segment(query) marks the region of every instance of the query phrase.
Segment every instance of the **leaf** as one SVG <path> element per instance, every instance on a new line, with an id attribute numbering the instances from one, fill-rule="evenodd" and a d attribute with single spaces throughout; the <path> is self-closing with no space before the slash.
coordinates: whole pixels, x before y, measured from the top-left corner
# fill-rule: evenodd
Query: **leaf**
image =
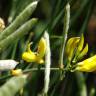
<path id="1" fill-rule="evenodd" d="M 13 23 L 10 24 L 4 31 L 0 33 L 0 40 L 4 39 L 13 32 L 22 24 L 29 18 L 36 8 L 38 2 L 36 1 L 33 2 L 29 5 L 21 12 L 19 16 L 17 16 L 15 20 L 14 19 Z"/>
<path id="2" fill-rule="evenodd" d="M 16 39 L 17 40 L 21 38 L 23 36 L 28 33 L 28 31 L 32 29 L 33 26 L 37 23 L 37 19 L 36 18 L 32 18 L 32 19 L 28 21 L 24 24 L 18 29 L 13 33 L 10 35 L 5 39 L 0 42 L 0 53 L 2 51 L 7 47 L 8 47 L 9 44 L 12 44 L 13 41 L 14 43 Z"/>
<path id="3" fill-rule="evenodd" d="M 19 75 L 21 76 L 17 76 L 13 77 L 6 82 L 1 88 L 0 86 L 0 96 L 15 96 L 16 93 L 22 88 L 24 88 L 22 87 L 26 84 L 27 76 L 25 75 Z"/>

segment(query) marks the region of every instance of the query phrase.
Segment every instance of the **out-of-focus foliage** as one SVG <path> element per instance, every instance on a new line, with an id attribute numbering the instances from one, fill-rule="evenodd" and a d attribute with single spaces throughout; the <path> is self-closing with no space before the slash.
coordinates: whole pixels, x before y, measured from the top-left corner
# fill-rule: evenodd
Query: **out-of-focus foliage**
<path id="1" fill-rule="evenodd" d="M 96 94 L 95 85 L 96 87 L 96 77 L 95 70 L 91 73 L 87 73 L 77 72 L 76 70 L 82 69 L 81 71 L 86 72 L 88 66 L 89 70 L 90 69 L 96 66 L 95 62 L 95 58 L 94 61 L 91 56 L 93 56 L 96 52 L 96 37 L 95 39 L 96 31 L 96 5 L 95 0 L 0 0 L 0 19 L 2 18 L 4 20 L 3 24 L 5 28 L 0 29 L 0 60 L 7 60 L 12 59 L 18 61 L 19 63 L 15 68 L 15 69 L 10 70 L 10 68 L 7 70 L 3 68 L 3 70 L 0 70 L 0 96 L 95 96 Z M 43 64 L 38 64 L 38 62 L 25 62 L 28 60 L 22 60 L 22 54 L 27 51 L 27 47 L 30 42 L 33 42 L 30 46 L 30 50 L 35 53 L 34 54 L 36 57 L 39 54 L 43 55 L 39 59 L 43 60 Z M 51 50 L 51 57 L 47 60 L 51 59 L 51 70 L 50 68 L 45 70 L 46 57 L 47 51 L 46 53 L 47 48 L 43 47 L 49 42 L 42 44 L 40 42 L 42 39 L 42 37 L 46 39 L 44 36 L 45 32 L 48 32 L 50 43 L 49 49 Z M 67 4 L 71 5 L 70 6 L 70 15 L 68 27 L 69 27 L 68 31 L 68 35 L 63 33 L 65 31 L 66 25 L 66 21 L 65 19 L 67 10 L 66 12 L 66 9 Z M 64 53 L 63 63 L 63 67 L 61 69 L 59 64 L 60 58 L 60 52 L 62 52 L 63 48 L 60 48 L 64 45 L 62 43 L 63 39 L 66 39 Z M 48 93 L 44 94 L 44 87 L 46 84 L 44 86 L 44 77 L 46 77 L 46 70 L 51 73 L 50 74 L 47 83 L 49 87 Z M 12 77 L 16 74 L 12 74 L 12 70 L 15 71 L 20 69 L 20 72 L 22 72 L 14 77 Z M 82 63 L 86 62 L 83 69 L 81 68 L 82 66 L 81 62 Z M 27 54 L 27 59 L 31 57 L 32 55 L 31 53 L 31 56 Z M 0 62 L 1 66 L 5 62 Z M 0 28 L 3 27 L 1 26 L 2 22 L 0 22 Z M 64 78 L 60 79 L 61 75 Z M 78 69 L 78 65 L 80 68 Z M 62 27 L 65 26 L 64 28 Z M 87 64 L 90 63 L 89 65 Z M 90 65 L 92 64 L 93 66 Z"/>

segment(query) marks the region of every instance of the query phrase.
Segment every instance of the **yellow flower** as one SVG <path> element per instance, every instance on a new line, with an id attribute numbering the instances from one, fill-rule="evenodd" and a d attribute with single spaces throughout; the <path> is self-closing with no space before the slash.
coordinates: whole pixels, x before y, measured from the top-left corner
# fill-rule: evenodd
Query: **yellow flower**
<path id="1" fill-rule="evenodd" d="M 93 56 L 81 62 L 77 63 L 77 65 L 75 69 L 75 70 L 85 72 L 92 72 L 96 70 L 96 55 Z"/>
<path id="2" fill-rule="evenodd" d="M 65 50 L 66 54 L 66 55 L 69 61 L 71 61 L 72 58 L 76 47 L 77 47 L 78 44 L 80 39 L 79 37 L 73 37 L 69 39 L 66 45 L 66 52 Z"/>
<path id="3" fill-rule="evenodd" d="M 5 24 L 2 18 L 0 18 L 0 31 L 1 31 L 5 28 Z"/>
<path id="4" fill-rule="evenodd" d="M 27 62 L 35 62 L 40 63 L 38 64 L 44 63 L 43 57 L 44 57 L 46 50 L 46 42 L 44 38 L 42 37 L 40 41 L 39 40 L 38 48 L 37 52 L 35 52 L 31 51 L 30 47 L 31 43 L 29 44 L 28 45 L 27 52 L 24 52 L 22 55 L 22 59 L 26 61 Z"/>
<path id="5" fill-rule="evenodd" d="M 88 51 L 88 44 L 86 44 L 86 46 L 84 47 L 84 37 L 82 33 L 81 37 L 73 37 L 69 39 L 66 45 L 65 53 L 67 57 L 69 62 L 71 62 L 71 59 L 73 63 L 76 63 L 78 60 L 82 59 L 82 57 L 84 57 L 84 55 L 86 55 Z M 84 47 L 84 48 L 83 48 Z M 73 58 L 74 57 L 74 58 Z M 73 60 L 72 59 L 73 59 Z"/>
<path id="6" fill-rule="evenodd" d="M 27 62 L 35 62 L 36 60 L 36 54 L 34 52 L 30 53 L 28 52 L 24 52 L 22 55 L 22 59 L 26 61 Z"/>
<path id="7" fill-rule="evenodd" d="M 44 60 L 42 59 L 44 56 L 46 52 L 46 42 L 44 38 L 41 38 L 41 39 L 38 45 L 37 56 L 36 61 L 39 63 L 44 63 Z"/>
<path id="8" fill-rule="evenodd" d="M 35 52 L 32 52 L 30 48 L 31 44 L 32 43 L 28 44 L 27 51 L 28 52 L 24 52 L 22 55 L 22 59 L 26 61 L 27 62 L 35 62 L 36 60 L 36 56 Z"/>
<path id="9" fill-rule="evenodd" d="M 88 50 L 88 44 L 86 44 L 84 48 L 80 53 L 77 58 L 80 59 L 82 59 L 83 56 L 87 54 Z"/>
<path id="10" fill-rule="evenodd" d="M 11 70 L 11 74 L 15 76 L 21 75 L 22 74 L 22 70 L 21 69 L 17 69 L 15 70 Z"/>
<path id="11" fill-rule="evenodd" d="M 83 33 L 80 38 L 76 52 L 76 56 L 77 55 L 82 51 L 84 44 L 84 38 Z"/>
<path id="12" fill-rule="evenodd" d="M 46 49 L 46 42 L 44 38 L 40 38 L 42 39 L 39 41 L 37 53 L 39 54 L 37 55 L 40 59 L 41 58 L 45 55 Z"/>

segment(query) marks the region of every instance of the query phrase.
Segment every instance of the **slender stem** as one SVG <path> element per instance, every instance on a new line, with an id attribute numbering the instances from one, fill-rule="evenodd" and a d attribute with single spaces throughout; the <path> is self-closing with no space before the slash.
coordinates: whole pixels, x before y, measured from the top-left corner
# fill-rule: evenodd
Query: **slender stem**
<path id="1" fill-rule="evenodd" d="M 76 77 L 79 90 L 78 93 L 79 91 L 79 96 L 87 96 L 87 90 L 86 86 L 85 79 L 82 73 L 78 72 L 75 72 L 75 75 Z"/>
<path id="2" fill-rule="evenodd" d="M 63 36 L 62 41 L 62 45 L 60 51 L 60 58 L 59 60 L 60 68 L 64 67 L 63 66 L 63 59 L 65 47 L 66 42 L 67 38 L 68 31 L 69 27 L 70 15 L 70 7 L 69 2 L 66 6 L 65 10 L 64 23 Z"/>
<path id="3" fill-rule="evenodd" d="M 54 15 L 55 17 L 57 15 L 60 9 L 61 4 L 62 0 L 58 0 L 55 10 Z"/>
<path id="4" fill-rule="evenodd" d="M 60 12 L 53 21 L 51 28 L 49 31 L 53 29 L 56 25 L 64 13 L 64 9 L 60 11 Z"/>
<path id="5" fill-rule="evenodd" d="M 0 80 L 4 80 L 10 77 L 12 77 L 12 75 L 10 74 L 6 75 L 8 76 L 4 76 L 0 77 Z"/>
<path id="6" fill-rule="evenodd" d="M 8 21 L 10 24 L 13 20 L 16 12 L 17 7 L 16 9 L 17 6 L 16 6 L 18 2 L 18 0 L 12 0 L 12 5 L 11 9 L 9 13 Z"/>
<path id="7" fill-rule="evenodd" d="M 60 11 L 55 9 L 56 10 L 56 13 L 54 12 L 55 14 L 53 15 L 51 24 L 50 24 L 49 32 L 52 32 L 52 30 L 56 25 L 58 23 L 58 21 L 60 21 L 61 18 L 61 19 L 64 13 L 64 9 L 67 3 L 67 2 L 71 2 L 71 0 L 65 0 L 65 2 L 63 2 L 63 4 L 61 4 L 61 5 L 59 3 L 62 2 L 58 0 L 58 3 L 57 4 L 60 5 L 60 6 L 58 6 L 58 7 L 61 7 L 61 5 L 63 5 L 61 9 L 59 8 L 60 9 Z M 57 6 L 56 6 L 57 7 Z M 64 7 L 64 8 L 63 8 Z"/>
<path id="8" fill-rule="evenodd" d="M 33 71 L 38 71 L 38 69 L 39 68 L 30 68 L 32 69 L 27 69 L 22 72 L 25 73 Z M 49 69 L 52 71 L 59 71 L 61 69 L 59 68 L 46 68 Z M 39 70 L 42 71 L 46 70 L 45 69 L 45 67 L 41 67 Z"/>
<path id="9" fill-rule="evenodd" d="M 14 45 L 11 57 L 11 59 L 14 59 L 15 58 L 16 50 L 18 44 L 18 40 L 17 40 Z"/>
<path id="10" fill-rule="evenodd" d="M 75 24 L 75 22 L 78 18 L 84 9 L 84 6 L 85 8 L 90 0 L 84 0 L 80 3 L 83 3 L 80 5 L 80 9 L 79 7 L 77 11 L 79 12 L 76 12 L 76 13 L 72 18 L 70 22 L 71 23 L 70 26 L 74 25 L 73 24 L 74 22 Z"/>
<path id="11" fill-rule="evenodd" d="M 88 10 L 86 16 L 86 17 L 83 24 L 81 29 L 79 33 L 79 34 L 84 33 L 88 24 L 88 22 L 90 17 L 91 11 L 92 13 L 92 9 L 93 5 L 92 7 L 93 3 L 94 2 L 90 2 L 89 7 L 88 5 Z"/>
<path id="12" fill-rule="evenodd" d="M 49 37 L 52 39 L 62 39 L 62 36 L 52 35 L 54 36 Z"/>
<path id="13" fill-rule="evenodd" d="M 52 91 L 50 96 L 54 96 L 54 94 L 56 90 L 57 89 L 59 84 L 60 84 L 60 81 L 58 81 L 55 85 Z"/>
<path id="14" fill-rule="evenodd" d="M 26 73 L 34 71 L 39 71 L 37 70 L 44 71 L 45 69 L 45 67 L 41 67 L 39 70 L 36 66 L 36 68 L 32 68 L 24 70 L 23 69 L 23 73 Z M 4 80 L 10 77 L 12 77 L 12 75 L 10 74 L 6 75 L 8 76 L 4 76 L 0 77 L 0 80 Z M 54 68 L 46 68 L 49 69 L 52 71 L 60 71 L 60 68 L 56 67 Z M 63 71 L 67 70 L 68 69 L 63 69 Z"/>
<path id="15" fill-rule="evenodd" d="M 23 49 L 24 52 L 26 50 L 29 43 L 30 43 L 33 36 L 34 35 L 33 32 L 30 32 L 29 36 L 27 40 L 24 48 Z M 33 42 L 32 41 L 32 43 L 33 43 Z"/>

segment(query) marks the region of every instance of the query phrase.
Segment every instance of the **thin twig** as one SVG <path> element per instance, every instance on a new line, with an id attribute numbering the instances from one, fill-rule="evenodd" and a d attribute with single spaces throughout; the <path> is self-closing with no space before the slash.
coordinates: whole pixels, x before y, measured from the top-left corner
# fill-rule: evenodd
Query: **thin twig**
<path id="1" fill-rule="evenodd" d="M 24 70 L 23 71 L 24 74 L 27 73 L 34 71 L 39 71 L 37 70 L 44 71 L 45 71 L 45 67 L 41 67 L 39 70 L 36 66 L 36 68 L 32 68 Z M 12 75 L 10 74 L 6 75 L 8 76 L 4 76 L 0 77 L 0 80 L 4 80 L 10 77 L 12 77 Z M 60 71 L 60 68 L 56 67 L 55 68 L 46 68 L 49 70 L 50 69 L 50 71 Z M 63 71 L 67 70 L 68 69 L 63 69 Z"/>
<path id="2" fill-rule="evenodd" d="M 69 27 L 70 15 L 70 7 L 69 2 L 66 6 L 65 10 L 64 23 L 63 36 L 62 41 L 62 45 L 60 51 L 60 58 L 59 60 L 60 68 L 64 67 L 63 66 L 63 60 L 65 47 L 66 42 L 67 38 L 68 31 Z"/>
<path id="3" fill-rule="evenodd" d="M 33 71 L 39 71 L 37 70 L 44 71 L 45 69 L 45 67 L 41 67 L 40 69 L 36 68 L 27 69 L 23 71 L 23 73 L 27 73 Z M 59 71 L 61 69 L 59 68 L 46 68 L 49 69 L 52 71 Z"/>

